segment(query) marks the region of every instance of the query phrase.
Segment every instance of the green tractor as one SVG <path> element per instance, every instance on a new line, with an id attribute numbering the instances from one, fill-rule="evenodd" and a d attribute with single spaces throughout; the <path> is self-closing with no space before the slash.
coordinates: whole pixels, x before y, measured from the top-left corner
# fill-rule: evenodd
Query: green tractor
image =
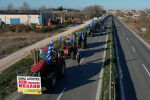
<path id="1" fill-rule="evenodd" d="M 87 45 L 87 41 L 86 34 L 85 32 L 77 32 L 74 34 L 74 38 L 77 44 L 77 47 L 82 47 L 80 48 L 85 49 Z"/>

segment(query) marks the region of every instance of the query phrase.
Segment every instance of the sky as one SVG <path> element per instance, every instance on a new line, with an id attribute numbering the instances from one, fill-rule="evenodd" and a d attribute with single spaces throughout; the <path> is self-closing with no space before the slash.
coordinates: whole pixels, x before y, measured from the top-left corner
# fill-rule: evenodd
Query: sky
<path id="1" fill-rule="evenodd" d="M 129 9 L 134 10 L 132 9 L 137 10 L 142 10 L 148 8 L 150 8 L 150 0 L 0 0 L 0 9 L 8 8 L 7 7 L 9 3 L 13 4 L 15 8 L 19 8 L 21 6 L 23 2 L 27 2 L 30 6 L 32 8 L 38 8 L 42 6 L 40 5 L 45 5 L 47 9 L 48 8 L 56 8 L 60 6 L 62 6 L 66 8 L 72 8 L 81 9 L 81 10 L 85 7 L 91 5 L 95 5 L 95 4 L 103 6 L 103 8 L 107 10 L 109 9 L 113 9 L 118 10 L 116 9 L 125 10 L 131 10 Z"/>

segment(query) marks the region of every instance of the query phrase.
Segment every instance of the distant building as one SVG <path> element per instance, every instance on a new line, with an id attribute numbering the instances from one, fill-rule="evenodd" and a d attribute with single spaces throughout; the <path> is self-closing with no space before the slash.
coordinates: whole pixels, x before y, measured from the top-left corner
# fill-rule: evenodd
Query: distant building
<path id="1" fill-rule="evenodd" d="M 55 23 L 56 19 L 56 14 L 48 13 L 0 13 L 0 21 L 6 22 L 4 23 L 7 24 L 23 24 L 30 25 L 31 23 L 35 23 L 39 24 L 48 25 L 49 18 L 51 18 L 52 23 L 54 21 Z"/>
<path id="2" fill-rule="evenodd" d="M 142 14 L 139 12 L 134 12 L 133 15 L 133 17 L 138 17 Z"/>

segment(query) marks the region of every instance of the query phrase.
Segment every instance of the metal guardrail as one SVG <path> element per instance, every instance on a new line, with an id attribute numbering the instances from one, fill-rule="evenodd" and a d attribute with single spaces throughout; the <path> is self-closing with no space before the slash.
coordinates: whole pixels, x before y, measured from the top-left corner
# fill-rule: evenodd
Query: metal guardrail
<path id="1" fill-rule="evenodd" d="M 113 60 L 114 56 L 113 47 L 113 23 L 111 18 L 110 20 L 110 24 L 109 22 L 110 30 L 110 74 L 109 87 L 109 100 L 113 100 L 111 99 L 116 100 L 116 93 L 115 88 L 116 90 L 115 83 L 115 76 L 114 67 L 116 66 L 113 66 L 113 62 L 114 64 Z M 113 88 L 112 90 L 112 86 L 113 84 Z"/>
<path id="2" fill-rule="evenodd" d="M 112 71 L 111 73 L 112 67 L 112 60 L 111 62 L 112 58 L 112 45 L 111 47 L 112 39 L 111 35 L 112 33 L 112 24 L 110 23 L 112 23 L 111 19 L 109 24 L 110 28 L 110 72 L 109 85 L 109 100 L 111 100 L 112 96 L 111 98 L 111 82 L 112 84 L 111 79 L 112 81 L 111 77 L 112 77 L 111 75 Z"/>
<path id="3" fill-rule="evenodd" d="M 123 85 L 122 78 L 121 68 L 119 60 L 118 49 L 116 37 L 116 31 L 115 26 L 113 21 L 112 24 L 113 22 L 114 35 L 114 40 L 115 44 L 114 42 L 115 46 L 115 52 L 117 59 L 117 68 L 119 76 L 119 82 L 121 94 L 121 100 L 125 100 L 125 96 L 124 89 Z"/>

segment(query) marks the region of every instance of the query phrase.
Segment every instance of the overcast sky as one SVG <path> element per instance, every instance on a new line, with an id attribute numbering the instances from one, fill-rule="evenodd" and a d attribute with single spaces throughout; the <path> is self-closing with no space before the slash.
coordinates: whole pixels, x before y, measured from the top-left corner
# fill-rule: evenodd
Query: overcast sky
<path id="1" fill-rule="evenodd" d="M 85 7 L 85 6 L 97 4 L 97 5 L 101 5 L 106 9 L 125 9 L 123 10 L 130 9 L 134 9 L 138 10 L 142 9 L 141 10 L 146 8 L 150 8 L 150 0 L 0 0 L 0 8 L 7 8 L 8 4 L 12 3 L 13 4 L 15 8 L 19 8 L 22 4 L 23 2 L 27 2 L 30 6 L 32 8 L 38 8 L 42 6 L 40 5 L 44 5 L 48 8 L 57 8 L 58 6 L 62 6 L 68 8 L 72 8 L 81 9 Z"/>

